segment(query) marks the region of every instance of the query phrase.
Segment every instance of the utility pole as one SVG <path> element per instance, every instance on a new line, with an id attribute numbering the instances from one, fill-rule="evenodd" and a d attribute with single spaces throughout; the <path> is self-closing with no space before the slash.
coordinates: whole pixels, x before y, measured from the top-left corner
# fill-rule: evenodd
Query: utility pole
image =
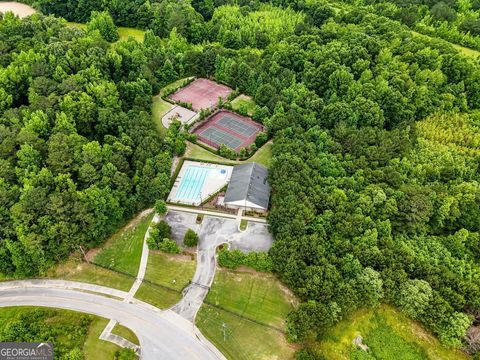
<path id="1" fill-rule="evenodd" d="M 222 329 L 223 333 L 224 341 L 226 341 L 226 333 L 227 327 L 226 323 L 222 323 Z"/>

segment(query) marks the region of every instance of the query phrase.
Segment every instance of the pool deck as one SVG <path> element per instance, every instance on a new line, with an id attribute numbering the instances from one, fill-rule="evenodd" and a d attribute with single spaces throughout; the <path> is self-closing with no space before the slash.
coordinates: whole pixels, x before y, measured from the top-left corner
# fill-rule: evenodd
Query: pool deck
<path id="1" fill-rule="evenodd" d="M 167 202 L 187 205 L 198 206 L 223 188 L 229 181 L 233 170 L 233 166 L 221 165 L 187 160 L 184 162 L 167 199 Z M 215 173 L 208 174 L 204 182 L 198 199 L 188 201 L 176 198 L 177 192 L 184 177 L 187 170 L 190 166 L 199 166 L 212 169 L 225 170 L 227 173 L 221 176 L 216 176 Z"/>

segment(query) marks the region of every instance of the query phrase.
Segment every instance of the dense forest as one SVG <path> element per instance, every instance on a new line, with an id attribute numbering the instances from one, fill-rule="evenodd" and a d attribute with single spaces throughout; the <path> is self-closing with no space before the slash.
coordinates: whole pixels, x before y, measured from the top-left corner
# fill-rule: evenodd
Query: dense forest
<path id="1" fill-rule="evenodd" d="M 85 248 L 97 245 L 126 219 L 164 195 L 168 192 L 172 150 L 156 132 L 149 113 L 152 93 L 156 92 L 162 84 L 170 82 L 176 74 L 168 58 L 175 59 L 175 53 L 161 45 L 160 38 L 148 33 L 143 45 L 133 41 L 118 43 L 114 47 L 100 37 L 99 31 L 92 31 L 87 35 L 79 30 L 67 28 L 56 18 L 36 15 L 22 21 L 7 13 L 0 24 L 0 36 L 2 47 L 0 55 L 0 246 L 0 272 L 20 276 L 36 275 L 81 246 Z M 172 71 L 161 71 L 169 63 Z"/>
<path id="2" fill-rule="evenodd" d="M 269 221 L 276 240 L 270 253 L 274 270 L 303 302 L 289 316 L 286 327 L 290 340 L 311 344 L 325 329 L 358 308 L 386 302 L 394 304 L 411 317 L 425 324 L 447 346 L 464 347 L 472 353 L 480 347 L 464 339 L 467 329 L 480 319 L 480 166 L 480 62 L 464 56 L 445 41 L 411 34 L 410 28 L 438 4 L 412 3 L 411 8 L 425 9 L 413 23 L 380 10 L 394 8 L 387 1 L 339 9 L 319 1 L 225 2 L 208 0 L 180 1 L 113 1 L 106 3 L 86 0 L 36 1 L 36 7 L 74 21 L 87 22 L 89 11 L 108 12 L 116 24 L 148 29 L 143 45 L 131 40 L 110 45 L 92 25 L 88 32 L 65 28 L 56 18 L 37 16 L 21 21 L 8 15 L 0 24 L 0 37 L 6 44 L 0 52 L 0 101 L 1 205 L 2 271 L 26 275 L 40 271 L 78 246 L 97 243 L 121 221 L 167 191 L 170 160 L 174 150 L 171 139 L 158 138 L 148 115 L 150 96 L 168 81 L 187 75 L 210 76 L 254 97 L 257 106 L 253 117 L 264 124 L 274 141 L 271 173 L 272 197 Z"/>

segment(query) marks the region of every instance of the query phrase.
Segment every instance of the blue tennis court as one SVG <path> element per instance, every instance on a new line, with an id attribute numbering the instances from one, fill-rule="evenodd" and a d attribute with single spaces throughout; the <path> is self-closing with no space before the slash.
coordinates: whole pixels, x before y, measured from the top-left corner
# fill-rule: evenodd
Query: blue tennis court
<path id="1" fill-rule="evenodd" d="M 210 171 L 215 170 L 206 167 L 194 166 L 190 165 L 187 169 L 180 183 L 177 191 L 175 197 L 176 200 L 181 200 L 189 202 L 196 202 L 200 200 L 201 196 L 201 191 L 203 187 L 206 178 Z"/>

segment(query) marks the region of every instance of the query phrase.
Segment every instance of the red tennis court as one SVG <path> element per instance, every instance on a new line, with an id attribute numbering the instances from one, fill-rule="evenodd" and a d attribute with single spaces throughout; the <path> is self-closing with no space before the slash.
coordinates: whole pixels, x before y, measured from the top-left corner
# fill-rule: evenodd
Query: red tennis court
<path id="1" fill-rule="evenodd" d="M 220 97 L 224 100 L 226 100 L 228 96 L 233 90 L 227 86 L 202 78 L 200 78 L 195 80 L 187 86 L 180 89 L 170 96 L 169 98 L 174 101 L 179 102 L 192 103 L 192 110 L 199 111 L 202 109 L 213 109 L 217 107 L 218 103 L 218 98 Z"/>
<path id="2" fill-rule="evenodd" d="M 222 143 L 238 152 L 239 152 L 241 148 L 246 148 L 254 142 L 258 133 L 264 130 L 263 126 L 255 122 L 249 118 L 232 112 L 227 110 L 221 110 L 209 118 L 200 126 L 194 131 L 200 141 L 215 148 L 219 148 Z"/>

